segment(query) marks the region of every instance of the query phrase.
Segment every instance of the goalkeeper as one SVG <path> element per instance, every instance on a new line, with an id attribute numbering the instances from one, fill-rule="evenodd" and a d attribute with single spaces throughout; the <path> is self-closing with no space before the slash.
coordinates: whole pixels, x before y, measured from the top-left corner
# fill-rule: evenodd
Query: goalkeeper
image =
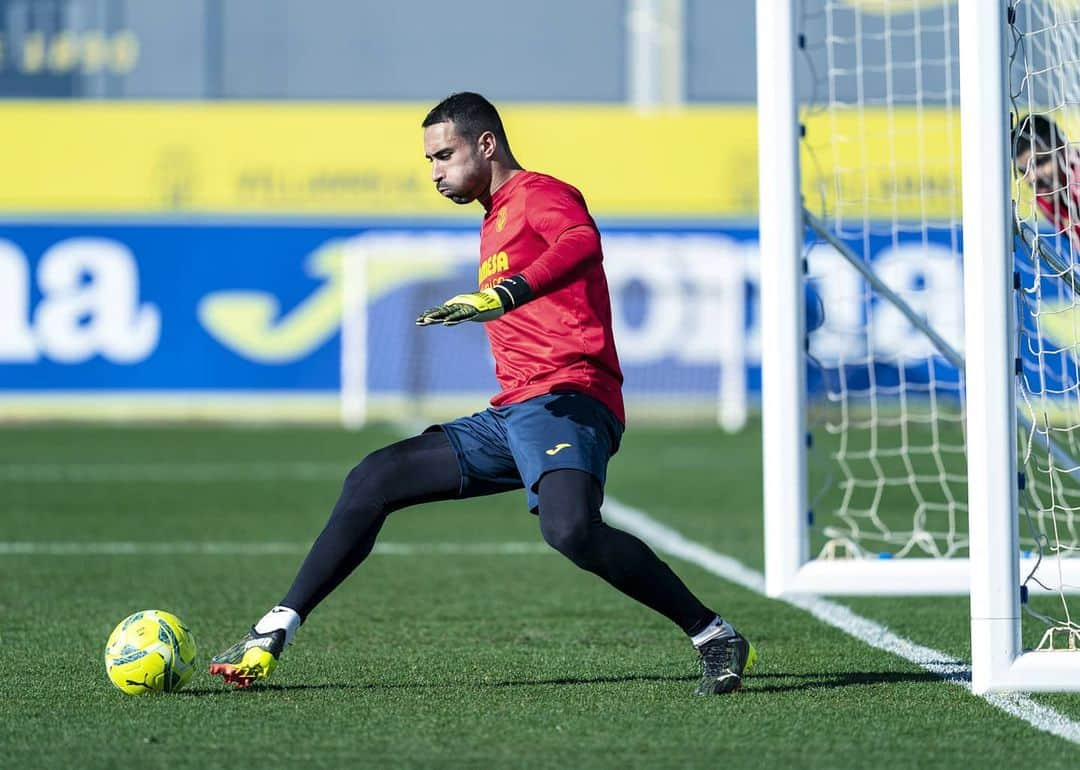
<path id="1" fill-rule="evenodd" d="M 525 488 L 529 510 L 538 515 L 541 535 L 553 548 L 628 596 L 668 618 L 688 636 L 699 652 L 703 674 L 696 693 L 707 695 L 735 691 L 756 657 L 752 646 L 727 621 L 703 604 L 653 551 L 636 537 L 607 525 L 600 516 L 607 463 L 619 448 L 625 418 L 600 236 L 580 191 L 552 177 L 523 169 L 513 157 L 497 109 L 477 93 L 456 93 L 438 104 L 423 121 L 425 153 L 437 191 L 459 205 L 479 201 L 484 209 L 478 291 L 460 294 L 420 314 L 416 324 L 450 326 L 466 321 L 485 322 L 501 389 L 485 411 L 443 424 L 375 452 L 350 471 L 327 524 L 313 545 L 288 593 L 236 644 L 212 660 L 210 671 L 241 687 L 270 674 L 301 621 L 370 554 L 385 517 L 401 508 L 427 502 L 467 498 Z"/>

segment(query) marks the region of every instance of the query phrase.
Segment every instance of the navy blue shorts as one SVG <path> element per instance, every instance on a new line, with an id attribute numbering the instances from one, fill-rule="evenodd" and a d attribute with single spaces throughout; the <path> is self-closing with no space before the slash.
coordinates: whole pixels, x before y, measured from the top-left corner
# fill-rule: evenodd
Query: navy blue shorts
<path id="1" fill-rule="evenodd" d="M 590 473 L 604 486 L 608 460 L 617 452 L 624 427 L 608 408 L 590 396 L 575 392 L 559 392 L 536 397 L 519 403 L 496 407 L 428 429 L 444 431 L 456 452 L 462 476 L 461 498 L 472 497 L 523 488 L 527 490 L 528 508 L 535 513 L 538 509 L 538 485 L 543 475 L 557 469 L 575 469 Z"/>

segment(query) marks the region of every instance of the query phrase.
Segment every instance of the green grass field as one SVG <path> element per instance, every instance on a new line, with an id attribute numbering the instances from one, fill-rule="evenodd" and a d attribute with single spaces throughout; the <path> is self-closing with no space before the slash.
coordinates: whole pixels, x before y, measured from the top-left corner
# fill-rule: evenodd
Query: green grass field
<path id="1" fill-rule="evenodd" d="M 0 542 L 83 545 L 69 553 L 0 554 L 0 767 L 348 767 L 771 768 L 941 768 L 986 761 L 1005 766 L 1076 767 L 1078 746 L 1040 731 L 905 660 L 871 648 L 785 603 L 769 600 L 687 563 L 669 560 L 691 587 L 756 641 L 763 661 L 740 693 L 710 700 L 693 697 L 695 655 L 679 631 L 550 551 L 497 552 L 502 543 L 542 544 L 535 518 L 525 512 L 523 493 L 407 510 L 392 515 L 379 542 L 416 548 L 374 555 L 312 615 L 268 685 L 237 693 L 204 673 L 206 661 L 281 597 L 336 497 L 341 476 L 368 451 L 397 438 L 392 430 L 253 429 L 208 427 L 115 428 L 59 426 L 5 429 L 0 444 Z M 707 547 L 762 568 L 760 436 L 753 427 L 735 438 L 710 430 L 631 429 L 611 468 L 608 493 Z M 173 610 L 192 627 L 199 645 L 199 671 L 184 693 L 132 699 L 115 690 L 103 674 L 102 651 L 108 632 L 124 615 L 144 607 Z M 922 645 L 968 660 L 967 600 L 957 599 L 842 599 L 841 603 Z M 87 553 L 97 543 L 281 543 L 280 554 Z M 1033 697 L 1072 720 L 1080 720 L 1080 694 Z M 439 553 L 436 544 L 468 547 Z"/>

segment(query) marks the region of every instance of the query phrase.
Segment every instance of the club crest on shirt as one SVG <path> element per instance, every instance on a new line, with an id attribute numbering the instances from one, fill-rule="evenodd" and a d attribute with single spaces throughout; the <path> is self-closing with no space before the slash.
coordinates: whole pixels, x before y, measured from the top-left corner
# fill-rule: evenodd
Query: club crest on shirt
<path id="1" fill-rule="evenodd" d="M 496 232 L 502 232 L 506 226 L 507 220 L 507 215 L 505 207 L 499 210 L 496 216 L 495 226 Z"/>

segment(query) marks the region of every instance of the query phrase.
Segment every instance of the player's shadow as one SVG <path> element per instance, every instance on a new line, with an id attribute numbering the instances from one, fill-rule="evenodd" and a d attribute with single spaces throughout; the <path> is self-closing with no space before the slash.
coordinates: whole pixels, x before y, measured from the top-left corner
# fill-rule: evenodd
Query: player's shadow
<path id="1" fill-rule="evenodd" d="M 282 684 L 258 684 L 246 689 L 239 689 L 231 686 L 186 688 L 177 695 L 181 697 L 198 697 L 241 694 L 256 695 L 261 692 L 278 692 L 312 690 L 347 690 L 370 689 L 370 686 L 348 683 L 328 683 L 286 685 Z"/>
<path id="2" fill-rule="evenodd" d="M 852 687 L 902 683 L 941 682 L 943 677 L 928 671 L 913 672 L 878 671 L 870 672 L 803 673 L 799 674 L 779 672 L 751 673 L 744 681 L 743 693 L 763 693 L 792 692 L 843 687 Z"/>
<path id="3" fill-rule="evenodd" d="M 699 677 L 692 675 L 627 675 L 621 676 L 562 677 L 535 679 L 506 680 L 491 682 L 485 682 L 477 686 L 490 688 L 547 685 L 581 685 L 642 682 L 679 682 L 696 681 Z"/>
<path id="4" fill-rule="evenodd" d="M 800 673 L 766 672 L 749 674 L 744 681 L 743 692 L 748 694 L 785 692 L 904 683 L 939 682 L 944 678 L 927 671 L 913 672 L 878 671 L 873 672 Z M 479 689 L 542 686 L 570 686 L 646 682 L 688 683 L 697 681 L 697 675 L 628 675 L 616 676 L 561 677 L 473 682 L 453 682 L 453 686 Z M 384 683 L 362 682 L 326 682 L 306 684 L 288 684 L 272 683 L 262 684 L 240 692 L 247 693 L 321 690 L 366 691 L 444 689 L 449 685 L 445 682 L 394 682 Z M 232 688 L 186 688 L 181 695 L 198 697 L 234 693 Z"/>
<path id="5" fill-rule="evenodd" d="M 480 689 L 553 685 L 561 686 L 640 682 L 685 682 L 696 681 L 698 677 L 693 675 L 678 676 L 666 675 L 626 675 L 628 676 L 562 677 L 474 682 L 454 682 L 453 686 L 480 688 Z M 359 682 L 288 684 L 272 683 L 260 684 L 242 692 L 253 693 L 271 691 L 339 690 L 405 690 L 446 689 L 447 682 L 404 683 L 400 682 L 381 683 Z M 180 694 L 196 697 L 234 692 L 234 688 L 187 688 Z"/>

